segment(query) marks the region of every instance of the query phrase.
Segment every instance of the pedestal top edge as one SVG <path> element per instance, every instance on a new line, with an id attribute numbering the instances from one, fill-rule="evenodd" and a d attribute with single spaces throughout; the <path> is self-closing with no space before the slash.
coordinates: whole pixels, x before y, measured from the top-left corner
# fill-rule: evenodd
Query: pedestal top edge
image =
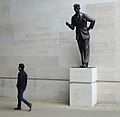
<path id="1" fill-rule="evenodd" d="M 74 68 L 85 69 L 89 69 L 98 68 L 96 67 L 88 67 L 84 68 L 78 67 L 71 67 L 69 68 Z"/>

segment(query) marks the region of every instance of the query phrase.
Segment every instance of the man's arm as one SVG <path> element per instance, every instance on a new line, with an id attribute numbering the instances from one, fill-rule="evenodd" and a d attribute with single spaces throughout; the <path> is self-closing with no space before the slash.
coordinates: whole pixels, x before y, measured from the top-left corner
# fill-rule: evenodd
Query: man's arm
<path id="1" fill-rule="evenodd" d="M 22 76 L 20 72 L 18 74 L 17 87 L 18 88 L 20 88 L 22 83 Z"/>
<path id="2" fill-rule="evenodd" d="M 74 25 L 70 24 L 71 23 L 66 22 L 66 25 L 72 30 L 74 30 Z"/>
<path id="3" fill-rule="evenodd" d="M 71 24 L 67 22 L 66 23 L 67 26 L 72 30 L 74 30 L 75 26 L 74 25 L 73 17 L 72 16 L 71 23 Z"/>
<path id="4" fill-rule="evenodd" d="M 94 19 L 86 14 L 84 14 L 85 19 L 89 22 L 90 22 L 90 25 L 88 26 L 88 30 L 93 29 L 93 28 L 95 24 L 95 19 Z"/>

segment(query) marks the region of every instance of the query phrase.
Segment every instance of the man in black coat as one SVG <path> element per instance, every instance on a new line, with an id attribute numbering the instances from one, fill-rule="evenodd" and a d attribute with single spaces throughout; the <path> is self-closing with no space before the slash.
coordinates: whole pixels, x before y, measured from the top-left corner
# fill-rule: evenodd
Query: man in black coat
<path id="1" fill-rule="evenodd" d="M 82 66 L 79 66 L 84 68 L 88 67 L 89 57 L 89 41 L 90 37 L 89 32 L 90 29 L 93 29 L 95 22 L 95 20 L 86 14 L 81 12 L 80 11 L 80 6 L 81 5 L 77 4 L 72 5 L 74 6 L 75 15 L 73 15 L 71 19 L 71 23 L 70 25 L 67 21 L 66 24 L 70 29 L 74 30 L 75 26 L 76 28 L 76 39 L 78 43 L 79 49 L 81 54 Z M 88 21 L 90 23 L 88 27 L 87 25 Z"/>
<path id="2" fill-rule="evenodd" d="M 23 102 L 29 107 L 29 111 L 31 111 L 32 105 L 32 104 L 28 102 L 28 101 L 23 98 L 23 94 L 26 88 L 27 84 L 27 74 L 24 70 L 24 66 L 25 68 L 24 64 L 20 63 L 18 69 L 19 71 L 18 76 L 17 83 L 16 87 L 17 85 L 18 95 L 18 103 L 17 108 L 14 109 L 17 110 L 21 110 L 21 102 Z"/>

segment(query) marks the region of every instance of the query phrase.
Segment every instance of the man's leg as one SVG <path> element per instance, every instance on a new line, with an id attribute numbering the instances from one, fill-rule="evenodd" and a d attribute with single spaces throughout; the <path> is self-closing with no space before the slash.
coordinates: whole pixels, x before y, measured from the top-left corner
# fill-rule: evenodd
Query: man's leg
<path id="1" fill-rule="evenodd" d="M 90 55 L 88 54 L 90 54 L 89 45 L 89 39 L 85 39 L 87 40 L 84 40 L 84 60 L 83 60 L 86 67 L 88 67 L 89 59 Z"/>
<path id="2" fill-rule="evenodd" d="M 18 106 L 16 107 L 21 108 L 21 101 L 22 100 L 18 99 Z"/>
<path id="3" fill-rule="evenodd" d="M 23 94 L 25 90 L 20 90 L 20 98 L 19 96 L 20 101 L 24 102 L 30 109 L 28 110 L 31 111 L 32 104 L 27 101 L 27 100 L 23 98 Z"/>
<path id="4" fill-rule="evenodd" d="M 77 40 L 80 53 L 81 57 L 82 65 L 84 64 L 84 54 L 83 45 L 83 41 L 84 40 L 81 39 Z"/>
<path id="5" fill-rule="evenodd" d="M 81 56 L 82 64 L 81 68 L 82 67 L 85 68 L 83 67 L 88 67 L 89 57 L 89 39 L 83 40 L 85 39 L 81 39 L 77 40 L 80 52 Z"/>
<path id="6" fill-rule="evenodd" d="M 21 102 L 20 98 L 19 98 L 21 94 L 19 90 L 18 91 L 18 97 L 17 95 L 18 101 L 17 108 L 13 108 L 16 110 L 21 110 Z"/>

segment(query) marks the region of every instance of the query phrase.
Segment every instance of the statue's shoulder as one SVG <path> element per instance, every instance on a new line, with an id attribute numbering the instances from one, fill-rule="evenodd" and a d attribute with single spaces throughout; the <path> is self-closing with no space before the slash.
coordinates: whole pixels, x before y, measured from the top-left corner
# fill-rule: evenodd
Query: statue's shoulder
<path id="1" fill-rule="evenodd" d="M 76 16 L 75 17 L 75 13 L 72 17 L 73 21 L 74 20 Z"/>
<path id="2" fill-rule="evenodd" d="M 80 16 L 84 16 L 85 14 L 86 13 L 80 12 Z"/>
<path id="3" fill-rule="evenodd" d="M 75 13 L 74 15 L 71 17 L 75 17 Z"/>
<path id="4" fill-rule="evenodd" d="M 83 17 L 90 17 L 86 14 L 88 13 L 84 13 L 82 12 Z"/>

